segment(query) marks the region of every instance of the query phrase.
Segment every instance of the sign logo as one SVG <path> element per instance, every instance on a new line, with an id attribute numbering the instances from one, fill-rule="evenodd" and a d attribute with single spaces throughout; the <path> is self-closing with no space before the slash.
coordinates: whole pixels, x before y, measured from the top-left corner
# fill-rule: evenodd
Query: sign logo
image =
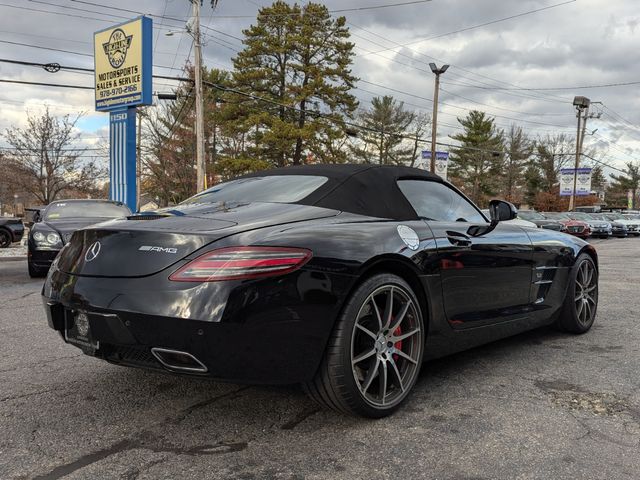
<path id="1" fill-rule="evenodd" d="M 85 254 L 85 260 L 86 262 L 90 262 L 94 260 L 99 254 L 101 249 L 101 245 L 99 241 L 97 241 L 90 245 L 90 246 Z"/>
<path id="2" fill-rule="evenodd" d="M 125 62 L 127 53 L 132 41 L 133 35 L 126 35 L 122 29 L 118 28 L 113 30 L 109 38 L 108 42 L 102 44 L 104 51 L 108 58 L 110 65 L 114 68 L 120 68 Z"/>
<path id="3" fill-rule="evenodd" d="M 137 250 L 142 251 L 154 252 L 165 253 L 176 254 L 178 251 L 178 249 L 174 247 L 169 247 L 151 246 L 143 245 Z"/>

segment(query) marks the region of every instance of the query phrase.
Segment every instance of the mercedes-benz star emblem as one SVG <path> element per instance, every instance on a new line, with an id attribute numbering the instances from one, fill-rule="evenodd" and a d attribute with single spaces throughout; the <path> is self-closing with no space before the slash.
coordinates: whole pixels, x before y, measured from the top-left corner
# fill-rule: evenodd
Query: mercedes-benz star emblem
<path id="1" fill-rule="evenodd" d="M 90 262 L 94 260 L 99 254 L 100 253 L 101 245 L 99 241 L 97 241 L 92 244 L 89 247 L 85 254 L 85 260 L 86 262 Z"/>
<path id="2" fill-rule="evenodd" d="M 86 314 L 81 312 L 76 315 L 75 322 L 77 328 L 78 334 L 84 337 L 86 337 L 89 331 L 89 323 L 88 318 Z"/>

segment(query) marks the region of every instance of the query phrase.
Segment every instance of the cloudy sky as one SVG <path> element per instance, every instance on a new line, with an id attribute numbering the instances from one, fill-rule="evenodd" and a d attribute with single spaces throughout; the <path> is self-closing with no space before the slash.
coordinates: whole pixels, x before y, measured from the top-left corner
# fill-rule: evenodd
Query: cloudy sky
<path id="1" fill-rule="evenodd" d="M 589 120 L 588 130 L 598 130 L 585 138 L 585 147 L 598 145 L 606 154 L 604 161 L 619 168 L 629 161 L 640 161 L 640 100 L 637 94 L 640 83 L 640 15 L 637 0 L 436 0 L 372 9 L 368 7 L 404 2 L 400 0 L 325 0 L 330 10 L 352 10 L 339 13 L 347 18 L 356 48 L 354 72 L 361 80 L 354 92 L 364 108 L 374 96 L 390 94 L 405 102 L 409 109 L 432 111 L 433 79 L 428 62 L 452 65 L 442 78 L 439 141 L 450 142 L 449 135 L 458 131 L 456 117 L 464 116 L 469 109 L 481 109 L 495 117 L 498 126 L 521 125 L 532 136 L 561 132 L 575 134 L 576 118 L 571 99 L 580 94 L 603 103 L 600 119 Z M 186 34 L 164 35 L 171 30 L 180 30 L 188 20 L 191 7 L 189 0 L 4 0 L 0 4 L 0 58 L 93 68 L 92 47 L 93 32 L 136 16 L 138 12 L 154 15 L 154 74 L 177 75 L 192 53 L 191 38 Z M 93 91 L 31 86 L 2 83 L 0 93 L 0 131 L 11 125 L 24 123 L 26 110 L 36 113 L 47 103 L 56 114 L 87 112 L 79 125 L 85 143 L 97 144 L 107 131 L 107 114 L 93 111 Z M 259 6 L 271 3 L 264 0 L 220 0 L 214 12 L 206 0 L 201 17 L 205 37 L 204 60 L 208 67 L 231 68 L 231 59 L 241 47 L 242 29 L 254 22 Z M 62 72 L 51 74 L 39 68 L 0 63 L 0 79 L 36 81 L 91 86 L 92 74 Z M 156 81 L 154 91 L 169 92 L 172 86 L 171 82 Z M 636 85 L 602 86 L 632 82 Z"/>

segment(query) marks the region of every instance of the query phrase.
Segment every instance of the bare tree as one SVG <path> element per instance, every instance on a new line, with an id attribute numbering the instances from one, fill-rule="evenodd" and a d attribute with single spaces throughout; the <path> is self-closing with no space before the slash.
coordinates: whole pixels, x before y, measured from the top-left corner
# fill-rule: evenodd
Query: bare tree
<path id="1" fill-rule="evenodd" d="M 512 124 L 510 128 L 505 134 L 505 156 L 503 168 L 502 193 L 505 199 L 511 202 L 519 203 L 521 200 L 519 191 L 523 181 L 525 169 L 533 152 L 534 145 L 521 127 Z"/>
<path id="2" fill-rule="evenodd" d="M 82 115 L 56 117 L 52 115 L 47 107 L 40 117 L 27 112 L 27 127 L 21 128 L 16 126 L 6 129 L 4 136 L 7 143 L 11 146 L 2 160 L 2 169 L 12 173 L 12 179 L 18 188 L 33 195 L 41 204 L 47 204 L 54 200 L 65 190 L 92 192 L 96 186 L 96 181 L 104 172 L 92 161 L 85 161 L 82 157 L 87 149 L 75 146 L 80 134 L 75 131 L 75 126 Z"/>

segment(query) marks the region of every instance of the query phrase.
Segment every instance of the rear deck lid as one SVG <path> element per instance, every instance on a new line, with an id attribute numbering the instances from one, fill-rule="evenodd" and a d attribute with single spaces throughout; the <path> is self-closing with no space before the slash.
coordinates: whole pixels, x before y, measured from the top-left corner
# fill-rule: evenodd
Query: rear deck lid
<path id="1" fill-rule="evenodd" d="M 265 227 L 335 216 L 339 211 L 294 204 L 278 204 L 254 203 L 219 206 L 190 206 L 186 209 L 167 210 L 141 215 L 132 215 L 127 219 L 111 221 L 89 227 L 74 233 L 72 239 L 59 256 L 57 268 L 66 273 L 85 276 L 112 277 L 139 277 L 151 275 L 171 266 L 201 248 L 224 237 L 242 232 Z"/>

